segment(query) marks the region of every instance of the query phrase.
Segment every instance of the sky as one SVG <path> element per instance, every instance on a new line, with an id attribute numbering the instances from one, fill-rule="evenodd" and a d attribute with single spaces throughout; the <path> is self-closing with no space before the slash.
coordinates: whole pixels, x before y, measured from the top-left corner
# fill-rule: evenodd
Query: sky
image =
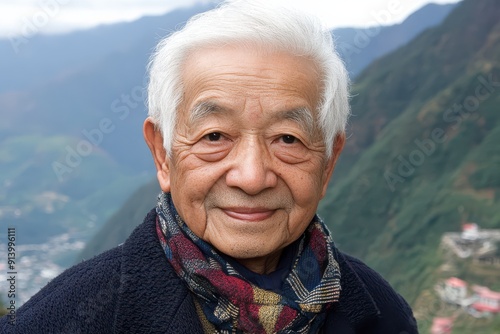
<path id="1" fill-rule="evenodd" d="M 208 3 L 212 0 L 15 0 L 0 0 L 0 37 L 4 38 L 28 34 L 32 31 L 39 33 L 62 33 L 84 28 L 88 28 L 101 24 L 106 24 L 134 20 L 146 15 L 160 15 L 180 7 L 185 7 L 198 3 Z M 454 3 L 460 0 L 295 0 L 266 0 L 276 2 L 282 2 L 318 16 L 328 28 L 347 27 L 364 27 L 378 25 L 388 25 L 401 22 L 410 14 L 424 5 L 431 2 L 438 3 Z"/>

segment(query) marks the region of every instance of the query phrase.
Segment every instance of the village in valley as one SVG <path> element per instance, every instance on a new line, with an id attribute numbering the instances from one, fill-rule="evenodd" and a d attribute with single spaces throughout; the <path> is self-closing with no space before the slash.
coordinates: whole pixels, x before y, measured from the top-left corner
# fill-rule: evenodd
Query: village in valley
<path id="1" fill-rule="evenodd" d="M 458 318 L 469 317 L 479 319 L 488 319 L 494 317 L 500 317 L 500 291 L 494 291 L 491 287 L 482 285 L 472 279 L 468 280 L 453 274 L 461 273 L 457 268 L 467 264 L 480 274 L 484 271 L 484 276 L 491 272 L 498 278 L 500 274 L 500 230 L 481 229 L 476 223 L 463 223 L 461 232 L 452 232 L 444 234 L 441 241 L 441 247 L 448 261 L 442 265 L 443 278 L 434 286 L 434 293 L 439 298 L 439 302 L 443 305 L 433 319 L 431 334 L 453 334 L 453 325 Z"/>

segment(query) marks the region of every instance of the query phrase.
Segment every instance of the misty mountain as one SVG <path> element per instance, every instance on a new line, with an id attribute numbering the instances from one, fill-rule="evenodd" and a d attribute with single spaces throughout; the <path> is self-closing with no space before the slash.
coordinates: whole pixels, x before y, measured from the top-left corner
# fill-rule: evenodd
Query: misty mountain
<path id="1" fill-rule="evenodd" d="M 50 35 L 36 34 L 32 37 L 17 36 L 6 39 L 0 39 L 0 53 L 2 61 L 0 63 L 0 72 L 4 77 L 10 79 L 0 81 L 0 92 L 24 90 L 47 84 L 48 80 L 66 77 L 79 72 L 84 72 L 106 58 L 111 57 L 118 57 L 125 53 L 134 53 L 140 62 L 135 67 L 145 64 L 150 50 L 158 40 L 197 13 L 205 11 L 213 7 L 208 5 L 198 5 L 188 8 L 181 8 L 160 16 L 146 16 L 132 22 L 126 22 L 100 26 L 85 30 L 81 30 L 65 34 Z M 147 49 L 137 49 L 138 44 L 146 45 Z"/>
<path id="2" fill-rule="evenodd" d="M 373 21 L 369 28 L 362 29 L 348 28 L 340 28 L 333 30 L 333 34 L 337 43 L 337 49 L 344 60 L 349 71 L 352 77 L 356 77 L 365 68 L 376 59 L 404 45 L 425 30 L 441 23 L 455 7 L 457 3 L 444 5 L 432 4 L 426 5 L 406 18 L 402 23 L 388 26 L 386 24 L 388 17 L 388 13 L 373 12 L 371 16 Z"/>
<path id="3" fill-rule="evenodd" d="M 147 148 L 142 139 L 141 125 L 147 114 L 144 103 L 145 69 L 150 52 L 158 39 L 195 14 L 207 10 L 209 6 L 195 6 L 188 9 L 180 9 L 159 17 L 146 17 L 134 22 L 99 27 L 66 35 L 36 36 L 19 45 L 19 52 L 15 53 L 9 40 L 0 41 L 1 58 L 0 67 L 2 78 L 0 86 L 0 182 L 0 221 L 16 225 L 25 243 L 43 242 L 47 237 L 68 231 L 83 231 L 87 237 L 121 205 L 131 192 L 154 175 Z"/>

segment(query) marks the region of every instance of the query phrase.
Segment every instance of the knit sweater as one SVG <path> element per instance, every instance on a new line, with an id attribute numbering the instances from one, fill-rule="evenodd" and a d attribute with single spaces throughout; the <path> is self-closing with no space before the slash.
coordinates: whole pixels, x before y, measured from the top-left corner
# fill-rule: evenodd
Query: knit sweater
<path id="1" fill-rule="evenodd" d="M 153 333 L 192 334 L 203 333 L 191 293 L 169 265 L 155 231 L 156 213 L 153 209 L 124 243 L 104 253 L 70 268 L 54 279 L 17 311 L 15 326 L 11 325 L 7 316 L 0 319 L 0 333 L 94 333 Z M 390 286 L 382 277 L 359 260 L 333 249 L 341 271 L 341 288 L 340 299 L 328 313 L 322 333 L 349 334 L 359 333 L 380 334 L 409 334 L 418 333 L 416 323 L 408 304 Z"/>

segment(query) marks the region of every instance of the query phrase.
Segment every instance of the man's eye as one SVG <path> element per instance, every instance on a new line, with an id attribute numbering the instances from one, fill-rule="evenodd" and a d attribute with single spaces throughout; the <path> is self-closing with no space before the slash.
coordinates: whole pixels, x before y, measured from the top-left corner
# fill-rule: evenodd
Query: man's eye
<path id="1" fill-rule="evenodd" d="M 204 137 L 210 141 L 217 141 L 221 139 L 221 134 L 217 132 L 212 133 L 208 134 Z"/>
<path id="2" fill-rule="evenodd" d="M 292 144 L 296 142 L 297 141 L 296 137 L 295 137 L 291 135 L 283 135 L 282 138 L 283 142 L 287 144 Z"/>

